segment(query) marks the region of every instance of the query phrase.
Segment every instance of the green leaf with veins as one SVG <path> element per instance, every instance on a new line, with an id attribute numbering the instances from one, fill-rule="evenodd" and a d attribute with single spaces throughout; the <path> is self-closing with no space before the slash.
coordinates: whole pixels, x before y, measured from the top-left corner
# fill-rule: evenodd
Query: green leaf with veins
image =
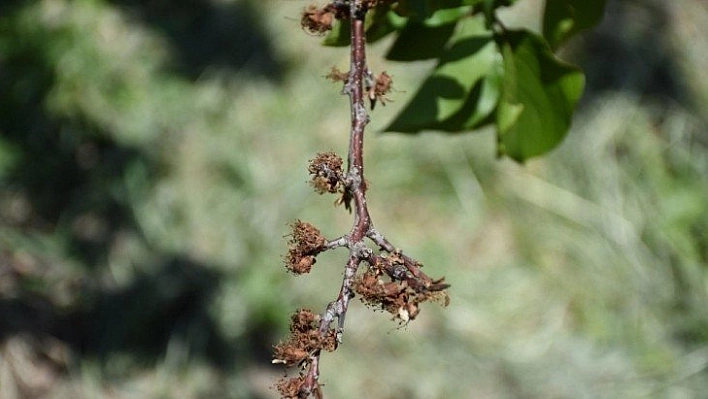
<path id="1" fill-rule="evenodd" d="M 407 19 L 398 15 L 384 7 L 378 7 L 368 12 L 366 17 L 365 28 L 367 43 L 373 43 L 406 26 Z M 336 20 L 332 29 L 326 36 L 323 42 L 325 46 L 341 47 L 348 46 L 350 42 L 350 36 L 351 28 L 349 20 Z"/>
<path id="2" fill-rule="evenodd" d="M 444 50 L 446 44 L 454 32 L 456 25 L 450 24 L 439 26 L 431 27 L 415 21 L 410 21 L 408 25 L 401 31 L 386 55 L 386 59 L 394 61 L 414 61 L 434 58 L 438 58 Z"/>
<path id="3" fill-rule="evenodd" d="M 553 49 L 557 48 L 570 37 L 580 32 L 596 25 L 602 18 L 604 11 L 606 0 L 546 0 L 544 9 L 543 20 L 543 35 Z"/>
<path id="4" fill-rule="evenodd" d="M 531 157 L 544 154 L 559 144 L 569 129 L 574 108 L 582 94 L 584 86 L 584 76 L 580 70 L 557 59 L 546 42 L 539 36 L 528 31 L 506 31 L 499 37 L 504 63 L 504 69 L 501 98 L 496 113 L 496 119 L 499 148 L 499 153 L 510 157 L 518 161 L 523 161 Z"/>
<path id="5" fill-rule="evenodd" d="M 441 56 L 439 63 L 431 75 L 423 84 L 411 101 L 385 130 L 412 133 L 424 130 L 439 130 L 455 132 L 477 126 L 493 112 L 499 95 L 499 87 L 498 65 L 501 61 L 491 32 L 485 26 L 485 21 L 482 15 L 461 19 Z"/>
<path id="6" fill-rule="evenodd" d="M 431 18 L 434 14 L 440 10 L 453 9 L 461 7 L 474 5 L 485 0 L 400 0 L 395 8 L 397 13 L 404 16 L 409 17 L 414 20 L 422 22 Z"/>

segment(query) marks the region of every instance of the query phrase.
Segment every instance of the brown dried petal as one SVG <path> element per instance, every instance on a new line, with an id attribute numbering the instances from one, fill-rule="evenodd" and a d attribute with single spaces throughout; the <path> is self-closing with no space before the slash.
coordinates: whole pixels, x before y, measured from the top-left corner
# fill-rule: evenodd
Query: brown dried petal
<path id="1" fill-rule="evenodd" d="M 291 225 L 292 229 L 291 237 L 289 241 L 289 252 L 285 259 L 286 268 L 290 271 L 296 274 L 301 274 L 310 272 L 312 267 L 316 262 L 315 256 L 325 248 L 327 241 L 321 234 L 319 230 L 311 224 L 297 220 Z"/>
<path id="2" fill-rule="evenodd" d="M 290 367 L 300 363 L 306 359 L 309 353 L 305 348 L 300 347 L 294 342 L 289 341 L 287 342 L 278 344 L 274 348 L 274 358 L 273 363 L 278 363 L 283 364 L 287 367 Z"/>
<path id="3" fill-rule="evenodd" d="M 371 108 L 373 110 L 377 101 L 381 101 L 381 104 L 385 106 L 386 102 L 392 101 L 386 96 L 392 89 L 392 85 L 393 81 L 391 76 L 385 71 L 378 75 L 372 87 L 368 88 L 368 96 L 371 103 Z"/>
<path id="4" fill-rule="evenodd" d="M 291 272 L 295 274 L 305 274 L 310 272 L 313 266 L 316 262 L 315 256 L 302 256 L 292 251 L 290 251 L 286 260 L 286 268 Z"/>
<path id="5" fill-rule="evenodd" d="M 348 79 L 348 72 L 343 72 L 339 70 L 336 66 L 332 66 L 330 72 L 324 77 L 334 82 L 339 82 L 337 81 L 346 82 Z"/>
<path id="6" fill-rule="evenodd" d="M 363 302 L 370 306 L 378 307 L 392 314 L 403 322 L 407 322 L 415 318 L 420 312 L 419 304 L 426 301 L 434 301 L 446 307 L 449 302 L 449 298 L 444 290 L 450 286 L 443 283 L 444 279 L 432 280 L 421 272 L 409 272 L 408 267 L 418 268 L 420 264 L 397 253 L 386 256 L 377 256 L 371 268 L 357 278 L 354 287 L 355 291 L 360 295 Z M 399 268 L 403 268 L 403 272 L 398 272 Z"/>
<path id="7" fill-rule="evenodd" d="M 331 30 L 335 17 L 334 13 L 326 8 L 324 9 L 319 9 L 313 5 L 309 5 L 303 12 L 301 19 L 301 24 L 302 28 L 307 30 L 310 34 L 322 35 Z"/>
<path id="8" fill-rule="evenodd" d="M 301 388 L 305 381 L 303 374 L 299 376 L 288 379 L 284 378 L 280 380 L 276 383 L 276 388 L 280 394 L 283 399 L 297 399 L 300 397 L 299 393 Z"/>
<path id="9" fill-rule="evenodd" d="M 301 308 L 296 311 L 291 317 L 290 331 L 293 333 L 305 333 L 309 331 L 317 328 L 317 324 L 320 316 L 314 313 L 310 309 Z"/>
<path id="10" fill-rule="evenodd" d="M 292 224 L 292 238 L 289 243 L 299 250 L 303 254 L 317 254 L 326 245 L 327 241 L 322 235 L 320 231 L 310 223 L 304 222 L 298 220 Z"/>

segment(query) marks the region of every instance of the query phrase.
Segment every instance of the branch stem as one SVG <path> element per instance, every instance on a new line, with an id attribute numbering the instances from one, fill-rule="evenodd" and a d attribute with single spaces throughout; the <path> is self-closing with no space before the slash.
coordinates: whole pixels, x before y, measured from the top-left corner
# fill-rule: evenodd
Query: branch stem
<path id="1" fill-rule="evenodd" d="M 364 175 L 363 152 L 364 132 L 369 119 L 364 100 L 364 75 L 366 70 L 365 35 L 364 27 L 366 11 L 362 4 L 362 0 L 350 0 L 351 37 L 350 56 L 350 71 L 344 90 L 350 99 L 351 125 L 347 174 L 347 191 L 354 202 L 354 222 L 349 235 L 328 242 L 327 248 L 334 248 L 346 242 L 350 250 L 350 256 L 345 268 L 341 288 L 336 300 L 329 303 L 320 321 L 319 332 L 321 336 L 325 336 L 335 318 L 337 318 L 336 340 L 340 344 L 342 339 L 345 317 L 348 310 L 350 299 L 354 297 L 354 284 L 357 270 L 362 261 L 362 251 L 368 251 L 363 242 L 371 226 L 371 220 L 367 207 L 365 192 L 366 186 Z M 320 350 L 311 355 L 311 362 L 300 391 L 300 397 L 306 398 L 318 391 L 319 365 Z"/>
<path id="2" fill-rule="evenodd" d="M 363 148 L 365 128 L 369 121 L 369 117 L 365 107 L 364 96 L 364 76 L 366 69 L 365 36 L 364 28 L 366 11 L 362 4 L 362 0 L 352 0 L 350 4 L 351 32 L 350 59 L 350 68 L 345 90 L 350 99 L 351 125 L 347 176 L 350 183 L 348 189 L 354 201 L 355 219 L 353 227 L 350 233 L 350 240 L 354 243 L 363 239 L 371 224 L 370 217 L 366 204 L 366 183 L 364 177 Z"/>
<path id="3" fill-rule="evenodd" d="M 307 364 L 307 371 L 294 379 L 297 383 L 297 394 L 299 398 L 322 398 L 322 391 L 318 379 L 322 349 L 333 350 L 342 342 L 344 323 L 350 301 L 355 295 L 355 286 L 360 294 L 362 281 L 357 281 L 357 272 L 362 263 L 368 264 L 371 269 L 377 269 L 390 277 L 389 291 L 382 291 L 378 294 L 393 295 L 396 300 L 402 301 L 397 310 L 400 318 L 413 319 L 418 312 L 418 303 L 428 299 L 431 292 L 443 290 L 449 286 L 443 283 L 443 279 L 433 280 L 420 270 L 421 264 L 405 255 L 373 227 L 366 200 L 367 185 L 364 176 L 363 150 L 365 129 L 369 122 L 369 116 L 364 103 L 372 85 L 373 75 L 366 64 L 365 21 L 368 5 L 373 3 L 368 0 L 348 0 L 349 20 L 351 25 L 350 68 L 343 91 L 349 97 L 351 120 L 347 170 L 345 175 L 340 178 L 345 190 L 341 200 L 349 210 L 352 199 L 354 203 L 354 221 L 349 233 L 338 238 L 327 241 L 319 248 L 317 253 L 341 247 L 349 248 L 349 257 L 344 269 L 342 282 L 337 298 L 329 303 L 320 318 L 315 342 L 333 342 L 335 346 L 318 346 L 308 354 L 308 359 L 300 364 Z M 389 256 L 377 254 L 363 242 L 367 238 L 374 242 L 382 252 L 388 252 Z M 367 289 L 378 292 L 384 284 L 378 279 L 376 285 Z M 391 288 L 391 283 L 400 282 L 400 291 Z M 331 327 L 337 318 L 336 330 Z M 399 293 L 406 294 L 399 299 Z M 336 341 L 331 340 L 333 332 Z"/>

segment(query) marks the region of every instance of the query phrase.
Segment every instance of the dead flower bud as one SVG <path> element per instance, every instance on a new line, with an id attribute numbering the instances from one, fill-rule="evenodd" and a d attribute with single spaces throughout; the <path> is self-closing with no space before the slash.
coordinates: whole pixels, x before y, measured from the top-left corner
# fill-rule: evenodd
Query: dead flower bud
<path id="1" fill-rule="evenodd" d="M 317 325 L 320 320 L 320 315 L 314 313 L 309 309 L 303 308 L 299 308 L 291 317 L 290 330 L 292 334 L 301 333 L 306 333 L 311 330 L 318 328 Z"/>
<path id="2" fill-rule="evenodd" d="M 327 241 L 316 227 L 309 223 L 298 220 L 290 226 L 293 228 L 291 241 L 289 242 L 299 248 L 303 254 L 317 254 L 326 245 Z"/>
<path id="3" fill-rule="evenodd" d="M 323 35 L 327 32 L 332 29 L 332 25 L 335 19 L 335 15 L 332 10 L 330 10 L 326 7 L 322 9 L 318 9 L 315 5 L 310 5 L 303 11 L 301 19 L 301 27 L 314 35 Z"/>
<path id="4" fill-rule="evenodd" d="M 302 256 L 297 253 L 297 251 L 290 250 L 286 259 L 286 268 L 295 274 L 305 274 L 310 272 L 313 266 L 316 262 L 315 256 Z"/>
<path id="5" fill-rule="evenodd" d="M 274 348 L 274 358 L 272 361 L 273 364 L 282 364 L 287 367 L 291 367 L 297 364 L 299 364 L 306 359 L 309 354 L 309 352 L 303 348 L 299 347 L 295 342 L 289 341 L 287 342 L 278 344 Z"/>
<path id="6" fill-rule="evenodd" d="M 315 380 L 313 386 L 308 386 L 305 375 L 301 373 L 298 377 L 289 378 L 283 378 L 276 383 L 275 387 L 280 394 L 282 399 L 296 399 L 313 397 L 317 399 L 322 399 L 323 397 L 322 386 L 324 385 Z"/>
<path id="7" fill-rule="evenodd" d="M 291 379 L 284 378 L 278 381 L 275 386 L 282 398 L 289 399 L 298 399 L 300 396 L 300 389 L 304 383 L 305 379 L 303 375 L 299 375 L 301 376 L 290 378 Z"/>
<path id="8" fill-rule="evenodd" d="M 332 66 L 330 71 L 329 74 L 325 75 L 325 78 L 333 82 L 339 82 L 337 81 L 346 82 L 348 79 L 348 72 L 343 72 L 339 70 L 336 66 Z"/>
<path id="9" fill-rule="evenodd" d="M 404 323 L 414 319 L 420 312 L 419 304 L 428 301 L 432 301 L 444 306 L 449 305 L 449 298 L 444 290 L 450 286 L 442 283 L 443 279 L 430 281 L 427 276 L 423 279 L 407 272 L 401 273 L 396 272 L 399 266 L 405 268 L 404 264 L 405 260 L 398 252 L 388 256 L 378 256 L 369 269 L 364 273 L 358 276 L 355 282 L 354 289 L 364 303 L 370 306 L 379 308 L 388 312 Z"/>
<path id="10" fill-rule="evenodd" d="M 341 189 L 344 178 L 344 173 L 342 167 L 343 163 L 343 159 L 333 152 L 328 152 L 324 153 L 318 153 L 316 157 L 309 162 L 308 171 L 312 177 L 311 182 L 317 192 L 321 194 L 326 193 L 336 193 Z"/>
<path id="11" fill-rule="evenodd" d="M 340 20 L 348 18 L 349 6 L 343 2 L 334 1 L 326 5 L 321 9 L 314 5 L 310 5 L 302 12 L 301 23 L 301 27 L 307 30 L 310 34 L 317 35 L 322 35 L 331 30 L 335 19 L 339 19 Z"/>
<path id="12" fill-rule="evenodd" d="M 377 101 L 381 101 L 381 104 L 385 106 L 386 102 L 391 100 L 386 97 L 386 96 L 392 89 L 393 78 L 385 71 L 380 74 L 377 77 L 374 84 L 370 85 L 372 86 L 368 88 L 368 96 L 371 103 L 371 109 L 373 110 Z"/>
<path id="13" fill-rule="evenodd" d="M 315 256 L 323 250 L 326 245 L 327 241 L 321 234 L 319 230 L 311 224 L 298 220 L 291 225 L 292 229 L 291 237 L 288 242 L 289 246 L 288 254 L 285 259 L 286 268 L 290 271 L 296 274 L 302 274 L 310 272 L 311 268 L 316 262 Z"/>
<path id="14" fill-rule="evenodd" d="M 299 309 L 291 316 L 290 327 L 290 335 L 287 341 L 274 346 L 274 358 L 272 363 L 277 364 L 283 364 L 287 367 L 291 367 L 298 364 L 310 362 L 309 357 L 312 353 L 322 349 L 329 351 L 335 350 L 337 346 L 336 333 L 335 329 L 328 329 L 326 333 L 321 334 L 319 328 L 320 320 L 320 315 L 314 313 L 308 309 Z"/>

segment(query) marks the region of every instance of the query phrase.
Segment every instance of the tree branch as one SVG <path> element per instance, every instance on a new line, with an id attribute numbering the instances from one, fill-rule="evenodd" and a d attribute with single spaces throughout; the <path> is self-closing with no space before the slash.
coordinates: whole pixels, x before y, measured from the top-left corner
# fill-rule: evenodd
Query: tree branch
<path id="1" fill-rule="evenodd" d="M 341 202 L 350 210 L 353 201 L 354 219 L 352 227 L 348 234 L 333 240 L 325 240 L 314 226 L 299 221 L 295 224 L 288 263 L 291 272 L 308 271 L 316 255 L 324 251 L 346 246 L 350 251 L 339 293 L 317 320 L 309 310 L 301 309 L 294 315 L 291 324 L 291 336 L 288 341 L 275 347 L 275 362 L 290 365 L 300 364 L 307 370 L 298 377 L 280 381 L 278 388 L 285 398 L 322 398 L 319 376 L 321 349 L 334 350 L 342 341 L 344 323 L 350 301 L 358 292 L 366 303 L 383 308 L 405 322 L 415 318 L 419 311 L 418 304 L 429 299 L 448 298 L 442 291 L 449 286 L 442 283 L 443 279 L 433 280 L 420 270 L 421 265 L 395 248 L 384 236 L 374 229 L 367 206 L 363 156 L 364 134 L 369 118 L 365 105 L 365 97 L 371 99 L 373 108 L 375 98 L 381 98 L 390 88 L 390 76 L 384 73 L 385 87 L 371 94 L 373 76 L 366 64 L 365 17 L 372 0 L 348 0 L 348 18 L 351 24 L 350 69 L 346 76 L 333 68 L 329 78 L 345 81 L 343 93 L 349 96 L 351 123 L 347 170 L 345 174 L 341 170 L 342 159 L 331 153 L 320 153 L 311 163 L 308 169 L 313 176 L 313 184 L 318 192 L 342 192 Z M 370 238 L 386 255 L 375 254 L 363 241 Z M 357 273 L 362 262 L 368 264 L 368 270 L 358 278 Z M 340 10 L 345 2 L 339 1 L 331 4 L 332 9 Z M 321 15 L 310 9 L 308 16 Z M 331 328 L 336 317 L 337 321 L 336 329 Z M 389 282 L 381 280 L 382 276 L 388 276 Z"/>
<path id="2" fill-rule="evenodd" d="M 364 176 L 363 153 L 364 132 L 369 119 L 364 102 L 364 96 L 363 79 L 366 68 L 365 37 L 364 27 L 366 11 L 363 7 L 361 0 L 351 0 L 350 5 L 351 33 L 350 60 L 350 69 L 348 78 L 344 91 L 349 97 L 350 101 L 351 123 L 346 190 L 354 201 L 355 209 L 355 218 L 354 225 L 350 234 L 350 239 L 355 242 L 362 240 L 370 225 L 370 218 L 366 204 L 366 199 L 365 195 L 366 187 Z"/>
<path id="3" fill-rule="evenodd" d="M 350 299 L 354 297 L 354 280 L 362 258 L 360 253 L 363 239 L 372 224 L 366 203 L 363 157 L 363 146 L 364 132 L 369 119 L 364 103 L 363 77 L 366 66 L 364 20 L 366 13 L 361 4 L 361 0 L 351 0 L 350 5 L 351 37 L 350 56 L 350 70 L 344 91 L 350 98 L 351 126 L 345 190 L 345 194 L 354 200 L 355 221 L 349 234 L 346 238 L 351 253 L 345 268 L 342 284 L 337 299 L 329 303 L 320 323 L 319 330 L 320 334 L 325 335 L 336 317 L 338 322 L 336 335 L 338 344 L 342 342 L 344 323 Z M 314 391 L 319 388 L 319 358 L 322 352 L 318 350 L 311 357 L 312 361 L 301 389 L 301 397 L 307 398 Z"/>

